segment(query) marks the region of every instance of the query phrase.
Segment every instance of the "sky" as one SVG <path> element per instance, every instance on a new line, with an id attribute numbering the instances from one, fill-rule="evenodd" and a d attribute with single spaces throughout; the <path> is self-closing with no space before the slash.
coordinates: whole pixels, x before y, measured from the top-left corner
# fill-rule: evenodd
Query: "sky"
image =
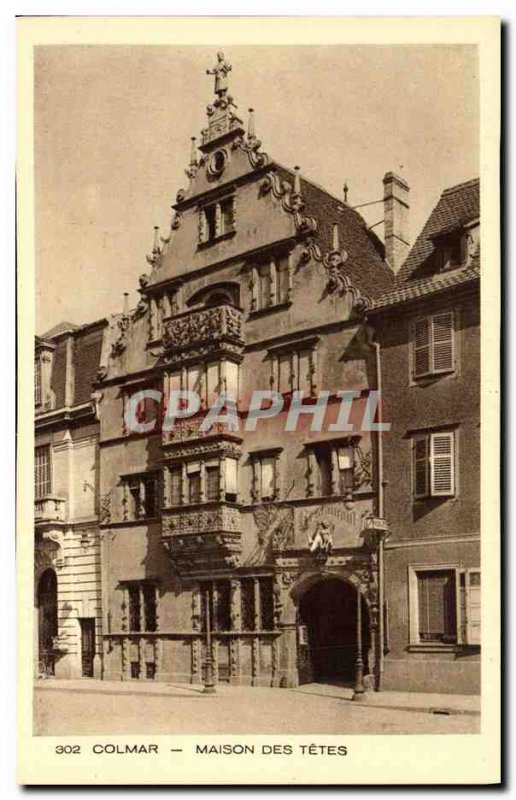
<path id="1" fill-rule="evenodd" d="M 189 161 L 190 136 L 197 136 L 206 123 L 205 107 L 213 98 L 213 78 L 205 73 L 217 61 L 214 47 L 116 46 L 36 46 L 34 73 L 34 130 L 36 253 L 36 331 L 41 334 L 63 320 L 83 324 L 123 310 L 123 292 L 129 292 L 131 306 L 138 302 L 138 276 L 149 269 L 144 256 L 152 249 L 153 225 L 159 225 L 163 236 L 168 230 L 177 190 L 189 183 L 184 173 Z M 479 110 L 477 48 L 463 45 L 225 47 L 220 44 L 232 66 L 230 90 L 245 121 L 248 107 L 254 107 L 256 132 L 269 156 L 288 166 L 300 165 L 301 174 L 341 197 L 344 181 L 349 185 L 348 203 L 353 206 L 382 198 L 384 173 L 393 169 L 411 185 L 409 228 L 413 242 L 444 188 L 479 176 Z M 382 218 L 381 204 L 361 211 L 371 226 Z M 382 236 L 382 225 L 374 229 Z"/>

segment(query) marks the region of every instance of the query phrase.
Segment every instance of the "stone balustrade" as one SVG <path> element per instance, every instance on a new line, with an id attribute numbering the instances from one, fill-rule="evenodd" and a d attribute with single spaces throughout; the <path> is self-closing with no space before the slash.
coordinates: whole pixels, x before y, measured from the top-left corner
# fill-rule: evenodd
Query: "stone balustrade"
<path id="1" fill-rule="evenodd" d="M 66 502 L 63 498 L 51 496 L 49 495 L 35 500 L 35 523 L 48 522 L 64 522 L 66 515 Z"/>

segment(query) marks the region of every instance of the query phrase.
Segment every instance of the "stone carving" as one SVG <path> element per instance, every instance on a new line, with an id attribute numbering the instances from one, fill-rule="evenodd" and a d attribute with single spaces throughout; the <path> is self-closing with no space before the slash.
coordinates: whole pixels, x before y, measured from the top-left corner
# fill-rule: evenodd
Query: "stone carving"
<path id="1" fill-rule="evenodd" d="M 214 92 L 218 97 L 220 99 L 226 95 L 228 90 L 228 74 L 232 69 L 231 63 L 227 62 L 222 51 L 217 52 L 217 62 L 213 68 L 206 70 L 206 74 L 215 76 Z"/>
<path id="2" fill-rule="evenodd" d="M 110 492 L 102 494 L 100 500 L 99 523 L 102 524 L 109 524 L 111 521 L 111 494 Z"/>
<path id="3" fill-rule="evenodd" d="M 171 225 L 172 230 L 177 230 L 180 226 L 182 218 L 182 214 L 180 212 L 176 212 L 172 220 Z M 165 243 L 168 243 L 170 240 L 170 238 L 166 240 L 161 240 Z"/>
<path id="4" fill-rule="evenodd" d="M 300 578 L 300 572 L 296 570 L 286 570 L 279 573 L 279 579 L 281 584 L 284 588 L 288 588 Z"/>
<path id="5" fill-rule="evenodd" d="M 112 345 L 111 352 L 111 356 L 115 358 L 120 356 L 125 350 L 127 345 L 130 325 L 131 320 L 129 314 L 123 314 L 116 323 L 119 330 L 119 335 L 117 340 Z"/>
<path id="6" fill-rule="evenodd" d="M 189 534 L 222 531 L 241 533 L 241 519 L 239 509 L 219 504 L 216 508 L 194 510 L 178 509 L 165 511 L 163 517 L 163 535 Z"/>
<path id="7" fill-rule="evenodd" d="M 177 191 L 176 196 L 176 201 L 178 204 L 183 202 L 186 198 L 187 194 L 187 190 L 183 189 L 185 188 L 181 188 Z"/>
<path id="8" fill-rule="evenodd" d="M 308 547 L 310 552 L 315 555 L 318 560 L 326 561 L 332 552 L 333 546 L 333 541 L 332 530 L 329 523 L 323 520 L 319 520 L 313 531 L 309 532 L 308 539 Z"/>
<path id="9" fill-rule="evenodd" d="M 262 144 L 260 140 L 254 137 L 250 138 L 238 137 L 232 144 L 233 149 L 241 149 L 247 156 L 250 164 L 253 169 L 258 169 L 267 165 L 270 160 L 268 154 L 260 150 Z"/>
<path id="10" fill-rule="evenodd" d="M 164 345 L 167 350 L 194 346 L 207 340 L 212 346 L 225 337 L 242 342 L 242 312 L 237 308 L 227 305 L 224 305 L 192 312 L 165 323 L 163 337 Z"/>
<path id="11" fill-rule="evenodd" d="M 327 272 L 327 290 L 329 294 L 336 294 L 340 296 L 350 294 L 354 313 L 361 316 L 370 306 L 372 301 L 368 296 L 362 295 L 360 291 L 352 285 L 344 270 L 344 266 L 348 257 L 346 250 L 333 249 L 324 255 L 312 236 L 306 239 L 304 247 L 299 256 L 298 269 L 304 266 L 312 260 L 322 262 Z"/>
<path id="12" fill-rule="evenodd" d="M 282 181 L 276 172 L 270 172 L 263 180 L 260 188 L 263 195 L 271 192 L 276 198 L 281 200 L 282 209 L 293 215 L 296 228 L 299 233 L 304 234 L 315 233 L 318 227 L 316 219 L 310 216 L 306 216 L 301 213 L 304 208 L 304 204 L 300 192 L 294 191 L 292 185 L 287 181 Z"/>
<path id="13" fill-rule="evenodd" d="M 100 419 L 100 404 L 103 397 L 103 392 L 99 390 L 95 390 L 91 395 L 90 399 L 92 410 L 97 421 Z"/>
<path id="14" fill-rule="evenodd" d="M 257 507 L 253 512 L 254 520 L 258 530 L 257 537 L 257 544 L 246 562 L 249 565 L 260 565 L 272 559 L 274 553 L 281 552 L 293 546 L 295 538 L 294 517 L 294 508 L 288 505 L 272 504 L 265 504 Z"/>
<path id="15" fill-rule="evenodd" d="M 364 452 L 358 445 L 354 449 L 355 454 L 354 473 L 354 484 L 355 488 L 359 488 L 363 486 L 370 486 L 372 483 L 372 460 L 371 451 Z"/>
<path id="16" fill-rule="evenodd" d="M 139 283 L 141 288 L 146 288 L 150 282 L 150 276 L 145 273 L 139 276 Z"/>

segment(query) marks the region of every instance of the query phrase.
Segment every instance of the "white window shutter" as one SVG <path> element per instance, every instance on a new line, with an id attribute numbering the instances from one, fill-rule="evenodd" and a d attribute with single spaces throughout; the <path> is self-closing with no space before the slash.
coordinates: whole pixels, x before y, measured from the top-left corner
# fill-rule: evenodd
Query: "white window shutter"
<path id="1" fill-rule="evenodd" d="M 434 315 L 432 319 L 433 363 L 432 372 L 443 372 L 453 370 L 454 364 L 454 316 L 452 311 L 446 313 Z"/>
<path id="2" fill-rule="evenodd" d="M 227 457 L 225 461 L 225 492 L 236 495 L 238 492 L 238 482 L 237 478 L 238 470 L 237 471 L 238 462 L 235 458 Z"/>
<path id="3" fill-rule="evenodd" d="M 454 445 L 454 432 L 447 432 L 445 433 L 437 433 L 431 434 L 430 441 L 431 448 L 430 457 L 430 487 L 432 496 L 452 496 L 455 492 Z"/>
<path id="4" fill-rule="evenodd" d="M 274 488 L 275 480 L 275 459 L 272 457 L 265 457 L 261 459 L 261 499 L 272 499 L 275 494 Z"/>
<path id="5" fill-rule="evenodd" d="M 413 348 L 413 368 L 414 376 L 416 377 L 428 374 L 431 370 L 430 355 L 431 319 L 416 320 L 414 327 Z"/>
<path id="6" fill-rule="evenodd" d="M 208 238 L 208 233 L 206 216 L 204 208 L 199 208 L 198 230 L 199 236 L 199 241 L 201 244 L 206 242 Z"/>
<path id="7" fill-rule="evenodd" d="M 413 479 L 414 493 L 415 497 L 423 497 L 428 495 L 429 489 L 429 440 L 427 436 L 415 438 L 413 445 Z"/>
<path id="8" fill-rule="evenodd" d="M 467 643 L 473 645 L 481 645 L 481 583 L 479 570 L 468 570 L 467 577 L 467 639 Z"/>
<path id="9" fill-rule="evenodd" d="M 226 375 L 226 395 L 236 402 L 238 399 L 238 383 L 239 367 L 235 362 L 227 361 L 225 365 Z"/>

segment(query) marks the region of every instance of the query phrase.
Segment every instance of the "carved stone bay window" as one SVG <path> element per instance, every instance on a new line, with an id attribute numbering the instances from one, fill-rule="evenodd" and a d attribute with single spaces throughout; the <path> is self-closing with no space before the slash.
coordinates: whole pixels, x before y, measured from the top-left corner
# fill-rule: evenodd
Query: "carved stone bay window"
<path id="1" fill-rule="evenodd" d="M 347 503 L 352 503 L 354 491 L 361 483 L 359 472 L 360 460 L 357 455 L 357 450 L 359 443 L 359 437 L 348 437 L 343 439 L 306 443 L 305 447 L 307 462 L 307 484 L 306 489 L 308 497 L 321 496 L 336 496 L 343 497 Z"/>
<path id="2" fill-rule="evenodd" d="M 235 231 L 235 198 L 233 194 L 222 198 L 214 202 L 204 205 L 199 208 L 199 226 L 198 235 L 199 247 L 207 246 L 223 239 L 234 235 Z"/>
<path id="3" fill-rule="evenodd" d="M 156 518 L 159 513 L 160 501 L 159 503 L 160 481 L 160 477 L 158 472 L 147 472 L 122 476 L 123 496 L 123 521 L 135 521 Z"/>
<path id="4" fill-rule="evenodd" d="M 292 300 L 293 278 L 293 259 L 291 254 L 279 256 L 273 256 L 252 264 L 250 285 L 251 291 L 251 313 L 262 312 L 290 304 Z"/>
<path id="5" fill-rule="evenodd" d="M 170 397 L 170 392 L 190 391 L 198 395 L 201 402 L 200 409 L 210 408 L 218 396 L 224 395 L 238 403 L 239 383 L 239 362 L 227 359 L 223 359 L 185 365 L 165 375 L 164 392 L 166 398 Z"/>
<path id="6" fill-rule="evenodd" d="M 254 451 L 249 454 L 252 472 L 251 493 L 251 499 L 253 503 L 258 503 L 277 500 L 280 498 L 280 477 L 279 460 L 283 447 L 277 447 Z"/>
<path id="7" fill-rule="evenodd" d="M 268 355 L 271 367 L 270 385 L 273 390 L 286 394 L 296 391 L 303 391 L 306 396 L 312 396 L 315 392 L 317 384 L 316 376 L 317 372 L 317 353 L 316 348 L 318 337 L 308 339 L 280 345 L 269 348 Z"/>
<path id="8" fill-rule="evenodd" d="M 203 460 L 175 461 L 165 467 L 165 474 L 164 497 L 166 507 L 172 507 L 186 505 L 195 505 L 203 503 L 236 503 L 238 496 L 238 458 L 225 455 Z"/>

